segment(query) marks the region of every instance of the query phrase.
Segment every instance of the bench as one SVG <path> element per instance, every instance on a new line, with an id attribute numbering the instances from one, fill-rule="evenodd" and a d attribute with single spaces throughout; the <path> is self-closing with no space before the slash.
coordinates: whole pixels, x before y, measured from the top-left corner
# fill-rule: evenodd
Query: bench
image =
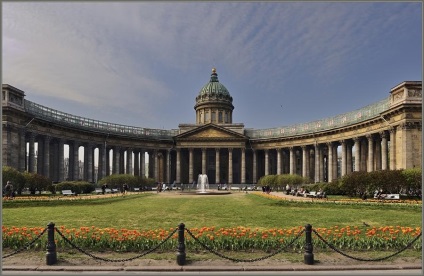
<path id="1" fill-rule="evenodd" d="M 112 190 L 110 188 L 106 188 L 105 191 L 105 193 L 112 193 Z"/>
<path id="2" fill-rule="evenodd" d="M 70 190 L 63 190 L 61 191 L 63 195 L 67 196 L 68 195 L 75 195 L 75 193 Z"/>
<path id="3" fill-rule="evenodd" d="M 232 187 L 230 189 L 235 191 L 239 191 L 242 189 L 239 187 Z"/>
<path id="4" fill-rule="evenodd" d="M 135 187 L 133 189 L 135 192 L 139 192 L 140 190 L 140 188 Z"/>
<path id="5" fill-rule="evenodd" d="M 98 194 L 102 194 L 103 192 L 101 188 L 95 188 L 95 193 Z"/>
<path id="6" fill-rule="evenodd" d="M 112 193 L 119 193 L 120 191 L 118 189 L 114 188 L 112 189 Z"/>
<path id="7" fill-rule="evenodd" d="M 312 191 L 308 193 L 305 193 L 305 196 L 308 197 L 312 197 L 313 198 L 318 196 L 318 193 L 316 191 Z"/>
<path id="8" fill-rule="evenodd" d="M 400 198 L 400 194 L 381 194 L 379 198 L 375 193 L 374 198 L 374 199 L 391 200 L 399 200 Z"/>

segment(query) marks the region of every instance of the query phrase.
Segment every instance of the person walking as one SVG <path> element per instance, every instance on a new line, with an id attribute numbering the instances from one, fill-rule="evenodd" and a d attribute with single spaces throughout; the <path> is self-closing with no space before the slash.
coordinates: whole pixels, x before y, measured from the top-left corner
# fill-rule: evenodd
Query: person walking
<path id="1" fill-rule="evenodd" d="M 13 199 L 13 186 L 11 181 L 7 181 L 7 183 L 4 189 L 5 190 L 5 194 L 8 199 Z"/>
<path id="2" fill-rule="evenodd" d="M 129 188 L 128 184 L 124 183 L 123 186 L 122 192 L 123 194 L 127 194 L 129 189 Z"/>

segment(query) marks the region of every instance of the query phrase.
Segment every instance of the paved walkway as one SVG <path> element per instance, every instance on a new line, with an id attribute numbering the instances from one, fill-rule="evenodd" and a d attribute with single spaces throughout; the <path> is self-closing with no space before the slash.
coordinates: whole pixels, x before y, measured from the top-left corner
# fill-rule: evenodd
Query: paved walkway
<path id="1" fill-rule="evenodd" d="M 410 270 L 417 273 L 416 275 L 422 275 L 422 265 L 367 265 L 355 266 L 351 265 L 345 266 L 323 265 L 311 265 L 302 264 L 298 265 L 268 266 L 208 266 L 180 266 L 176 265 L 164 266 L 108 266 L 104 265 L 100 266 L 61 266 L 57 265 L 49 266 L 45 265 L 35 266 L 2 266 L 2 275 L 5 275 L 5 272 L 28 272 L 67 272 L 71 273 L 92 272 L 101 272 L 109 274 L 114 272 L 117 273 L 129 273 L 133 274 L 136 272 L 170 272 L 174 273 L 195 272 L 230 272 L 238 274 L 242 272 L 250 272 L 262 275 L 266 272 L 312 272 L 310 271 L 319 272 L 325 271 L 329 272 L 366 271 L 387 271 L 385 272 L 395 271 L 399 274 L 402 269 L 402 275 L 405 270 Z"/>

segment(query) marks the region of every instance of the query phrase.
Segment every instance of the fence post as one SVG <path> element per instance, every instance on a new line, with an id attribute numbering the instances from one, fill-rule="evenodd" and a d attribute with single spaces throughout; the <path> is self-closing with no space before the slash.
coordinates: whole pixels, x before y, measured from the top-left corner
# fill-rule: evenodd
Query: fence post
<path id="1" fill-rule="evenodd" d="M 304 259 L 304 263 L 310 265 L 314 264 L 313 246 L 312 243 L 312 226 L 309 224 L 308 223 L 305 227 L 305 246 Z"/>
<path id="2" fill-rule="evenodd" d="M 177 263 L 179 265 L 185 265 L 186 260 L 185 245 L 184 235 L 185 227 L 184 223 L 181 223 L 178 228 L 178 236 Z"/>
<path id="3" fill-rule="evenodd" d="M 46 263 L 48 265 L 52 265 L 56 264 L 57 260 L 56 247 L 54 236 L 55 226 L 55 224 L 51 222 L 47 225 L 47 231 L 48 237 L 47 244 Z"/>

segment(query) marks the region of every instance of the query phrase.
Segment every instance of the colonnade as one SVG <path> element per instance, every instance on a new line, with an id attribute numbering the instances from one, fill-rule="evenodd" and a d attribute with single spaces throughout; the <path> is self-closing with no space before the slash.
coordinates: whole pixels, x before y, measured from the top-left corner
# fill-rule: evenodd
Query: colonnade
<path id="1" fill-rule="evenodd" d="M 367 171 L 395 169 L 395 148 L 394 137 L 396 129 L 392 129 L 357 137 L 349 138 L 337 141 L 317 142 L 310 144 L 283 147 L 261 148 L 252 141 L 252 146 L 243 148 L 221 148 L 213 147 L 156 149 L 148 148 L 126 147 L 115 145 L 100 144 L 66 140 L 59 137 L 46 136 L 30 132 L 22 132 L 19 154 L 20 169 L 42 174 L 58 182 L 66 180 L 82 180 L 93 182 L 111 174 L 127 174 L 151 177 L 160 182 L 173 183 L 191 183 L 197 180 L 197 174 L 207 174 L 211 184 L 216 183 L 239 184 L 256 183 L 261 176 L 272 174 L 297 174 L 309 179 L 313 182 L 328 182 L 355 171 Z M 80 156 L 80 147 L 84 148 L 84 158 Z M 69 146 L 69 151 L 65 155 L 65 145 Z M 37 142 L 37 153 L 34 149 Z M 144 157 L 147 151 L 148 160 Z M 145 163 L 150 164 L 146 169 Z"/>

